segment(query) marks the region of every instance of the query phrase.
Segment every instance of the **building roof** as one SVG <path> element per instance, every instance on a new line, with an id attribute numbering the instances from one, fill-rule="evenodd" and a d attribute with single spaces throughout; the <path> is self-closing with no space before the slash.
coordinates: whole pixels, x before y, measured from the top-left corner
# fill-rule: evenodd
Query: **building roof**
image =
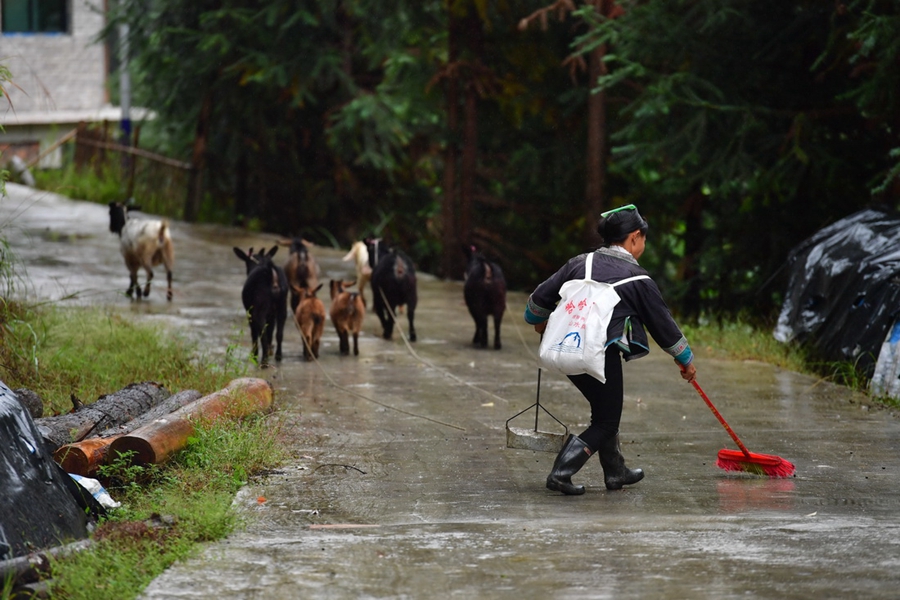
<path id="1" fill-rule="evenodd" d="M 87 122 L 120 121 L 122 117 L 122 112 L 120 107 L 108 105 L 88 109 L 68 109 L 53 111 L 36 111 L 18 112 L 10 108 L 0 112 L 0 124 L 5 128 L 19 126 L 48 125 L 70 124 L 74 125 L 82 121 Z M 155 114 L 146 108 L 132 107 L 130 111 L 130 117 L 133 122 L 155 118 Z"/>

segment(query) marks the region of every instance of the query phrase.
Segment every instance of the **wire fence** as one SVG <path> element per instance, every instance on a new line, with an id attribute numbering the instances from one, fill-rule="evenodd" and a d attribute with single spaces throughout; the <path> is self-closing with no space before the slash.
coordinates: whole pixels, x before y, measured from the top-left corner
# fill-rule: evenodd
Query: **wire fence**
<path id="1" fill-rule="evenodd" d="M 182 218 L 189 193 L 193 168 L 191 164 L 147 151 L 137 147 L 140 130 L 139 125 L 135 130 L 132 145 L 124 145 L 115 140 L 110 130 L 119 131 L 105 123 L 93 126 L 82 123 L 45 150 L 41 155 L 32 160 L 30 164 L 36 164 L 42 157 L 71 141 L 74 147 L 72 158 L 75 169 L 81 173 L 92 172 L 97 178 L 122 182 L 122 200 L 133 198 L 145 212 L 162 215 L 178 219 Z"/>

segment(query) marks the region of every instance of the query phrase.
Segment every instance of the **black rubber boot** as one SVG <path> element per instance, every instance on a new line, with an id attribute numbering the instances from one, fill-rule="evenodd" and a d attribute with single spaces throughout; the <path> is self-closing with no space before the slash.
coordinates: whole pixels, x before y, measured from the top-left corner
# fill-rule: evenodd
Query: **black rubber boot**
<path id="1" fill-rule="evenodd" d="M 620 451 L 619 438 L 617 433 L 603 440 L 600 447 L 597 451 L 604 473 L 605 485 L 608 490 L 620 490 L 623 486 L 634 484 L 643 479 L 645 473 L 640 469 L 630 469 L 626 467 L 624 458 Z"/>
<path id="2" fill-rule="evenodd" d="M 571 477 L 581 469 L 593 453 L 589 447 L 576 435 L 571 434 L 566 443 L 556 458 L 551 472 L 547 479 L 546 485 L 548 489 L 561 492 L 568 495 L 580 495 L 585 493 L 585 488 L 580 485 L 574 485 L 571 481 Z"/>

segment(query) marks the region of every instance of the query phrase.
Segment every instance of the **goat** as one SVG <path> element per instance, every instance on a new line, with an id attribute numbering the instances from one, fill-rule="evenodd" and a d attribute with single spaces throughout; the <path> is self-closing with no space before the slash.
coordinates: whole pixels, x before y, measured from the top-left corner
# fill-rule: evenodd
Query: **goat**
<path id="1" fill-rule="evenodd" d="M 290 290 L 290 305 L 292 311 L 296 311 L 299 301 L 299 297 L 295 290 L 301 288 L 315 289 L 318 285 L 319 267 L 315 259 L 308 250 L 307 242 L 301 238 L 293 238 L 290 242 L 289 258 L 284 267 Z"/>
<path id="2" fill-rule="evenodd" d="M 350 251 L 341 259 L 346 262 L 351 261 L 354 263 L 356 270 L 356 282 L 358 291 L 365 305 L 364 289 L 371 279 L 372 269 L 369 263 L 369 253 L 365 242 L 361 241 L 355 241 L 351 247 Z"/>
<path id="3" fill-rule="evenodd" d="M 416 334 L 414 326 L 414 315 L 417 302 L 417 283 L 415 270 L 412 261 L 401 251 L 395 248 L 388 249 L 387 245 L 377 239 L 368 239 L 367 243 L 370 265 L 372 269 L 371 284 L 375 311 L 382 325 L 384 339 L 392 339 L 395 315 L 398 307 L 405 304 L 407 308 L 409 327 L 409 341 L 416 342 Z"/>
<path id="4" fill-rule="evenodd" d="M 247 316 L 250 329 L 252 344 L 251 358 L 256 361 L 262 345 L 259 366 L 268 367 L 268 357 L 272 350 L 272 339 L 274 331 L 276 344 L 274 355 L 276 361 L 282 360 L 282 342 L 287 313 L 286 305 L 288 285 L 284 271 L 273 263 L 272 258 L 277 251 L 277 246 L 273 246 L 268 252 L 261 250 L 255 255 L 252 249 L 247 254 L 237 247 L 233 248 L 235 255 L 245 263 L 247 275 L 242 291 L 242 300 Z"/>
<path id="5" fill-rule="evenodd" d="M 305 359 L 309 361 L 314 357 L 318 360 L 320 343 L 323 332 L 326 314 L 324 305 L 320 299 L 316 297 L 316 293 L 320 290 L 323 284 L 319 284 L 316 288 L 308 288 L 292 287 L 292 292 L 298 296 L 298 305 L 295 312 L 295 320 L 303 338 L 304 345 L 303 354 Z"/>
<path id="6" fill-rule="evenodd" d="M 366 309 L 364 301 L 360 292 L 350 292 L 345 289 L 354 285 L 356 281 L 330 280 L 330 291 L 331 303 L 330 316 L 339 338 L 340 344 L 340 354 L 349 355 L 349 335 L 353 336 L 353 355 L 358 357 L 358 340 L 365 314 Z"/>
<path id="7" fill-rule="evenodd" d="M 109 202 L 110 231 L 120 236 L 120 249 L 130 274 L 130 283 L 126 293 L 131 298 L 136 291 L 137 299 L 149 296 L 154 267 L 160 264 L 165 265 L 167 276 L 167 300 L 171 301 L 173 296 L 172 283 L 174 260 L 174 250 L 170 234 L 170 228 L 167 220 L 129 219 L 129 211 L 141 209 L 116 202 Z M 141 267 L 145 270 L 147 277 L 142 294 L 138 281 L 138 271 Z"/>
<path id="8" fill-rule="evenodd" d="M 488 344 L 488 315 L 492 316 L 494 324 L 494 349 L 501 350 L 501 324 L 506 305 L 507 288 L 503 272 L 497 263 L 489 261 L 473 246 L 464 247 L 468 261 L 465 275 L 464 298 L 469 311 L 475 322 L 476 328 L 472 343 L 477 347 L 486 348 Z"/>

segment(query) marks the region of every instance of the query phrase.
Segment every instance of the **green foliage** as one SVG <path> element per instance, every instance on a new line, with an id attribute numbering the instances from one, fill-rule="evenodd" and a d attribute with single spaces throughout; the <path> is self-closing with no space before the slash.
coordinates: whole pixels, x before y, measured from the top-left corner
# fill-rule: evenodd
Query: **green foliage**
<path id="1" fill-rule="evenodd" d="M 683 222 L 684 251 L 662 258 L 662 268 L 684 280 L 670 297 L 681 312 L 755 310 L 767 316 L 778 304 L 785 255 L 798 243 L 818 229 L 865 206 L 870 200 L 866 183 L 897 163 L 885 150 L 894 138 L 865 110 L 854 110 L 845 100 L 875 89 L 854 75 L 846 53 L 827 63 L 818 59 L 829 45 L 829 37 L 848 33 L 837 13 L 846 7 L 801 0 L 746 3 L 739 0 L 651 0 L 647 2 L 623 2 L 624 16 L 605 21 L 586 8 L 579 13 L 592 27 L 582 40 L 588 48 L 607 43 L 607 73 L 597 86 L 622 100 L 613 139 L 611 171 L 629 181 L 629 198 L 638 201 L 652 222 L 651 231 L 673 232 Z M 886 70 L 897 70 L 892 48 L 882 56 Z M 897 103 L 884 91 L 880 97 L 890 108 Z"/>
<path id="2" fill-rule="evenodd" d="M 127 200 L 129 174 L 120 160 L 121 156 L 113 151 L 105 154 L 105 162 L 80 170 L 70 161 L 61 169 L 41 169 L 34 172 L 37 188 L 51 191 L 78 200 L 86 200 L 103 204 Z M 138 161 L 135 171 L 132 197 L 145 213 L 179 218 L 183 212 L 187 175 L 183 170 L 154 163 L 147 159 L 133 159 Z M 202 215 L 207 222 L 228 222 L 228 218 L 210 206 Z"/>
<path id="3" fill-rule="evenodd" d="M 436 273 L 439 256 L 457 250 L 442 247 L 445 160 L 449 149 L 462 147 L 462 132 L 447 129 L 449 109 L 465 114 L 465 90 L 477 90 L 477 169 L 472 212 L 476 241 L 501 262 L 512 289 L 529 289 L 585 246 L 586 110 L 591 91 L 604 91 L 611 152 L 603 202 L 611 206 L 636 201 L 651 221 L 651 241 L 646 260 L 676 311 L 691 316 L 748 310 L 767 317 L 777 308 L 785 281 L 783 267 L 788 250 L 816 230 L 870 203 L 874 193 L 896 205 L 894 180 L 900 172 L 900 151 L 896 139 L 900 37 L 896 3 L 880 0 L 825 3 L 808 0 L 709 0 L 622 0 L 620 16 L 604 21 L 587 2 L 576 12 L 548 13 L 547 26 L 518 30 L 518 21 L 549 4 L 541 0 L 502 2 L 291 2 L 287 0 L 202 2 L 128 0 L 115 5 L 108 30 L 125 21 L 130 25 L 136 102 L 157 111 L 159 118 L 147 125 L 145 138 L 163 153 L 188 159 L 198 132 L 206 150 L 206 213 L 288 235 L 309 232 L 320 243 L 348 245 L 391 216 L 384 233 L 412 254 L 421 269 Z M 595 83 L 582 70 L 584 54 L 603 44 L 607 73 Z M 446 106 L 451 83 L 460 87 L 459 106 Z"/>
<path id="4" fill-rule="evenodd" d="M 98 174 L 95 169 L 87 169 L 80 171 L 71 163 L 60 169 L 41 169 L 34 172 L 37 188 L 48 190 L 72 198 L 106 204 L 123 200 L 125 188 L 119 169 L 109 166 L 103 167 Z"/>

